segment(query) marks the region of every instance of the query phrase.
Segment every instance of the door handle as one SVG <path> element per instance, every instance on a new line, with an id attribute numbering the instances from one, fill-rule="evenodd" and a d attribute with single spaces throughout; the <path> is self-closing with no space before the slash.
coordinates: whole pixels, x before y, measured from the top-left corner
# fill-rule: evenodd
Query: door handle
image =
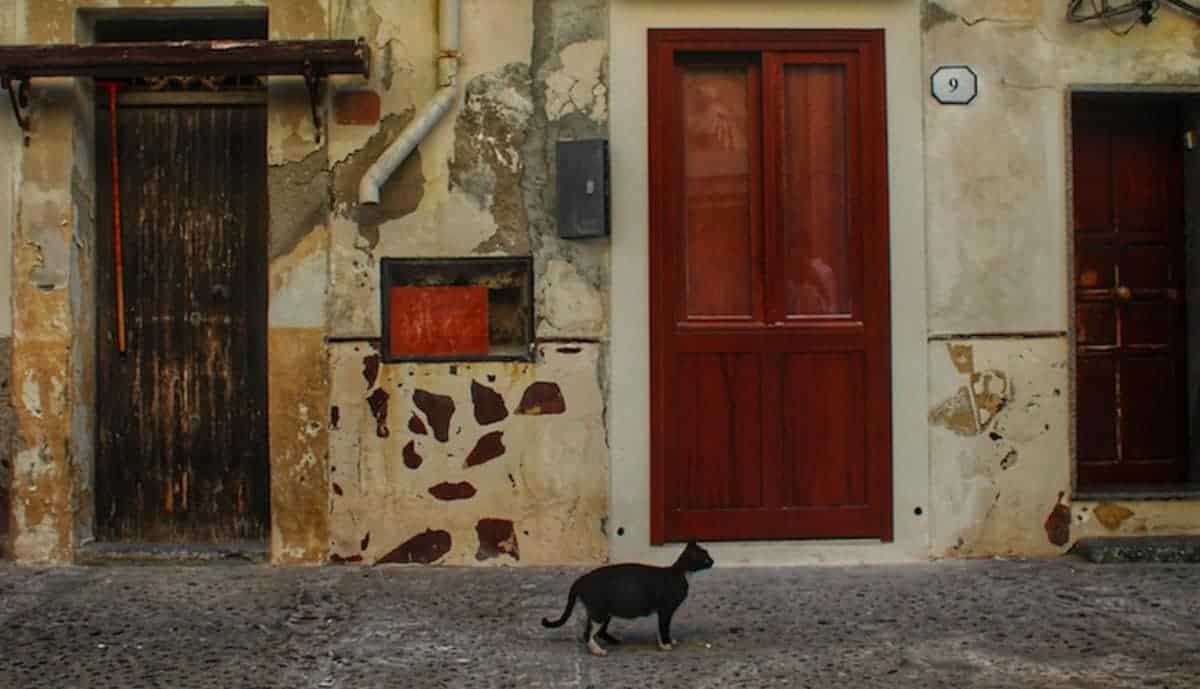
<path id="1" fill-rule="evenodd" d="M 1132 291 L 1127 286 L 1119 286 L 1113 290 L 1113 296 L 1115 301 L 1123 303 L 1128 302 L 1132 299 Z"/>

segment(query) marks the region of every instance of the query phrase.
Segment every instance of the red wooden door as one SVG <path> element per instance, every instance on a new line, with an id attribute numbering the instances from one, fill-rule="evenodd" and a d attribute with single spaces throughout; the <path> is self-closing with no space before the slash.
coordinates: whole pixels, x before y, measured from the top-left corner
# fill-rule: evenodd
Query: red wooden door
<path id="1" fill-rule="evenodd" d="M 1075 255 L 1077 446 L 1079 486 L 1084 487 L 1118 483 L 1158 483 L 1186 480 L 1188 461 L 1186 435 L 1186 371 L 1184 207 L 1181 138 L 1182 122 L 1178 104 L 1169 100 L 1131 99 L 1127 96 L 1091 94 L 1072 98 L 1073 179 Z"/>
<path id="2" fill-rule="evenodd" d="M 869 31 L 662 31 L 650 31 L 651 298 L 652 408 L 652 540 L 871 537 L 891 539 L 891 489 L 887 174 L 882 32 Z"/>

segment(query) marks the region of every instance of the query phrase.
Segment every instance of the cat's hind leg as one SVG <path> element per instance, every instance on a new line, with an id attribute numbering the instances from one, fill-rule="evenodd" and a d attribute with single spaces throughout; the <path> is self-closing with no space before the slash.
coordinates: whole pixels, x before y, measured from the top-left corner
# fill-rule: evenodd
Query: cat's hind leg
<path id="1" fill-rule="evenodd" d="M 611 619 L 609 619 L 602 624 L 596 636 L 596 638 L 610 645 L 619 645 L 622 643 L 619 639 L 608 632 L 608 626 Z"/>
<path id="2" fill-rule="evenodd" d="M 593 620 L 590 612 L 587 618 L 587 644 L 589 652 L 593 655 L 601 657 L 607 655 L 607 651 L 597 643 L 597 636 L 600 630 L 607 625 L 609 618 L 605 616 L 599 619 Z"/>

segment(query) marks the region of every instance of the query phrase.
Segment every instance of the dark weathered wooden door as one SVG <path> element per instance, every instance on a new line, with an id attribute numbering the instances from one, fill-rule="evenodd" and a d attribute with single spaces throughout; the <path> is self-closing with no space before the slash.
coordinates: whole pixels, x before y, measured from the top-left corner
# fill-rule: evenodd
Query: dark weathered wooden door
<path id="1" fill-rule="evenodd" d="M 1078 483 L 1082 487 L 1119 483 L 1155 483 L 1185 480 L 1187 471 L 1186 396 L 1185 264 L 1182 129 L 1179 105 L 1169 100 L 1093 94 L 1072 98 L 1072 129 L 1076 330 L 1076 384 Z"/>
<path id="2" fill-rule="evenodd" d="M 652 540 L 891 537 L 891 481 L 887 175 L 882 32 L 871 31 L 652 31 L 650 37 L 651 118 Z"/>
<path id="3" fill-rule="evenodd" d="M 179 105 L 122 104 L 118 116 L 119 159 L 127 352 L 118 353 L 115 319 L 109 122 L 105 98 L 101 96 L 97 125 L 98 220 L 97 273 L 98 313 L 96 526 L 97 538 L 165 542 L 207 542 L 265 538 L 268 524 L 266 405 L 266 233 L 267 225 L 265 109 L 262 104 L 195 103 Z"/>

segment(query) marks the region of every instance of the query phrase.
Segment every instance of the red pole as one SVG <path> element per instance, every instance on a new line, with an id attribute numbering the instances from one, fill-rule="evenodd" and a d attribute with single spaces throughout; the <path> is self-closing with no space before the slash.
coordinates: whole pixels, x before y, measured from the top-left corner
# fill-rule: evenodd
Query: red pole
<path id="1" fill-rule="evenodd" d="M 121 84 L 117 82 L 105 81 L 97 81 L 95 86 L 107 89 L 109 102 L 111 153 L 112 196 L 113 204 L 113 238 L 115 273 L 117 334 L 118 352 L 124 354 L 126 349 L 124 319 L 122 239 L 120 205 L 120 195 L 117 133 L 118 129 L 116 96 Z"/>

